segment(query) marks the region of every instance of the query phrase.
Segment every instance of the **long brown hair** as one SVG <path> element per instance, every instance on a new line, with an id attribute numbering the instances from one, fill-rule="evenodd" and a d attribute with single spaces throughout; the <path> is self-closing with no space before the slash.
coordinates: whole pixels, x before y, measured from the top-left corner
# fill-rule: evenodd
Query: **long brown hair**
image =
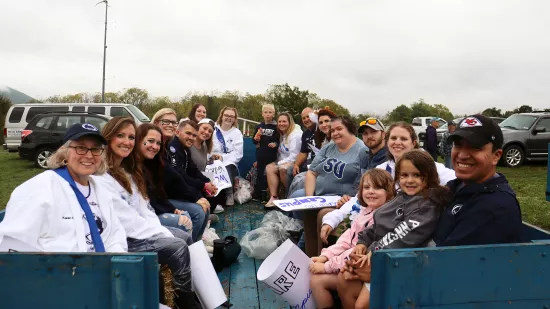
<path id="1" fill-rule="evenodd" d="M 362 192 L 365 181 L 369 179 L 373 186 L 378 189 L 384 189 L 387 193 L 386 202 L 391 200 L 396 196 L 396 191 L 393 178 L 390 173 L 385 170 L 381 169 L 374 168 L 366 171 L 361 178 L 357 197 L 360 205 L 366 207 L 368 206 L 367 202 L 363 198 Z"/>
<path id="2" fill-rule="evenodd" d="M 328 136 L 324 133 L 318 128 L 315 132 L 314 138 L 315 146 L 320 149 L 325 138 L 326 138 L 329 142 L 331 138 L 330 136 L 330 132 Z M 317 114 L 319 120 L 321 116 L 328 116 L 331 120 L 337 118 L 337 115 L 327 107 L 323 109 L 319 110 Z"/>
<path id="3" fill-rule="evenodd" d="M 164 163 L 163 161 L 165 149 L 162 145 L 164 145 L 162 131 L 159 127 L 150 123 L 143 123 L 137 128 L 136 135 L 136 145 L 140 145 L 151 130 L 156 131 L 161 135 L 161 144 L 160 149 L 153 159 L 145 159 L 144 157 L 143 164 L 145 173 L 146 185 L 152 187 L 154 194 L 159 198 L 163 200 L 168 199 L 164 189 Z"/>
<path id="4" fill-rule="evenodd" d="M 400 121 L 391 125 L 388 130 L 386 136 L 385 140 L 387 145 L 390 138 L 391 132 L 394 128 L 399 127 L 404 129 L 408 131 L 410 135 L 411 141 L 414 145 L 413 149 L 417 149 L 419 148 L 418 139 L 417 135 L 412 125 L 402 121 Z M 387 154 L 389 160 L 391 161 L 395 161 L 394 157 L 388 149 Z"/>
<path id="5" fill-rule="evenodd" d="M 192 107 L 188 115 L 188 118 L 196 122 L 198 122 L 198 120 L 196 118 L 196 112 L 199 107 L 202 106 L 204 107 L 205 106 L 199 103 L 195 103 Z M 206 107 L 205 108 L 206 110 Z"/>
<path id="6" fill-rule="evenodd" d="M 421 194 L 426 198 L 432 198 L 441 208 L 445 207 L 447 202 L 450 201 L 450 192 L 448 188 L 440 185 L 440 180 L 436 165 L 432 157 L 425 151 L 418 149 L 414 149 L 403 154 L 400 159 L 396 162 L 395 169 L 395 183 L 400 186 L 400 177 L 401 163 L 406 160 L 410 161 L 416 168 L 420 172 L 422 179 L 426 184 L 426 186 Z"/>
<path id="7" fill-rule="evenodd" d="M 125 172 L 130 174 L 140 193 L 146 200 L 147 196 L 147 192 L 142 168 L 138 162 L 140 162 L 139 157 L 140 156 L 139 151 L 136 151 L 135 147 L 128 157 L 122 159 L 120 166 L 115 166 L 115 156 L 110 147 L 110 141 L 124 128 L 130 125 L 134 127 L 137 133 L 137 128 L 133 118 L 118 116 L 119 117 L 114 117 L 102 128 L 102 134 L 108 142 L 108 144 L 105 150 L 105 157 L 109 168 L 108 172 L 125 190 L 131 194 L 133 194 L 130 181 L 126 175 Z"/>

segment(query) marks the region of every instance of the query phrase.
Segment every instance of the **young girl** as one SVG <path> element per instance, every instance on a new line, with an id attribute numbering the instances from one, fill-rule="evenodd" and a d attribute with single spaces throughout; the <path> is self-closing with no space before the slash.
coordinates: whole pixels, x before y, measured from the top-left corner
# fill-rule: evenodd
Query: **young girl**
<path id="1" fill-rule="evenodd" d="M 427 152 L 420 150 L 413 150 L 403 154 L 396 164 L 395 173 L 396 184 L 400 187 L 396 197 L 374 213 L 374 223 L 359 233 L 357 244 L 351 254 L 362 255 L 353 265 L 359 268 L 370 267 L 370 260 L 373 251 L 384 249 L 407 248 L 426 247 L 430 241 L 437 224 L 440 213 L 449 200 L 449 192 L 447 188 L 440 185 L 437 169 L 433 160 Z M 342 301 L 344 308 L 368 308 L 370 301 L 369 284 L 364 284 L 359 280 L 354 280 L 354 269 L 346 265 L 343 269 L 343 279 L 338 282 L 338 293 Z"/>
<path id="2" fill-rule="evenodd" d="M 330 290 L 336 290 L 338 279 L 337 275 L 340 270 L 345 264 L 345 260 L 350 254 L 357 242 L 357 236 L 366 226 L 372 224 L 374 211 L 395 196 L 395 189 L 392 177 L 387 171 L 379 169 L 371 169 L 362 176 L 360 183 L 357 203 L 354 207 L 360 212 L 352 220 L 351 227 L 344 232 L 339 238 L 336 244 L 322 250 L 320 257 L 312 257 L 313 264 L 310 264 L 310 270 L 312 274 L 310 281 L 311 290 L 316 303 L 319 308 L 331 308 L 333 305 L 333 299 Z"/>

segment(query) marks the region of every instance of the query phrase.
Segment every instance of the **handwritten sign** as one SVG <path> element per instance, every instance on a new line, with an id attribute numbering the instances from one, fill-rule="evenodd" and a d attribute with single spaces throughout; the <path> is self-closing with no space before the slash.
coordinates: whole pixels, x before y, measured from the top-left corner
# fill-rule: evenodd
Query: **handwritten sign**
<path id="1" fill-rule="evenodd" d="M 313 298 L 309 283 L 310 279 L 309 265 L 311 261 L 305 253 L 296 246 L 291 240 L 288 239 L 265 259 L 258 270 L 257 275 L 257 279 L 267 285 L 276 295 L 289 303 L 291 308 L 310 309 L 317 308 Z"/>
<path id="2" fill-rule="evenodd" d="M 289 198 L 291 199 L 275 200 L 274 202 L 277 207 L 284 211 L 302 210 L 311 209 L 331 207 L 335 207 L 338 201 L 342 197 L 338 196 L 307 196 L 309 197 Z"/>
<path id="3" fill-rule="evenodd" d="M 231 185 L 230 177 L 224 164 L 220 160 L 216 160 L 211 164 L 206 166 L 204 172 L 202 172 L 205 176 L 209 178 L 212 183 L 218 188 L 217 193 L 213 196 L 217 196 L 223 189 L 229 188 L 233 185 Z"/>

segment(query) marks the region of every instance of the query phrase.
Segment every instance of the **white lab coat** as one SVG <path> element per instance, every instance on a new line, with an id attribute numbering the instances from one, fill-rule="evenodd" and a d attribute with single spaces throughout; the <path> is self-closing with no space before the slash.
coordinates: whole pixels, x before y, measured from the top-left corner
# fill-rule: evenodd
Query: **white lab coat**
<path id="1" fill-rule="evenodd" d="M 88 247 L 85 237 L 85 230 L 81 207 L 73 190 L 67 181 L 53 171 L 46 171 L 23 183 L 14 190 L 7 205 L 5 217 L 0 224 L 0 241 L 6 235 L 45 252 L 87 252 Z M 127 252 L 126 234 L 114 211 L 113 205 L 121 196 L 110 194 L 107 189 L 98 182 L 96 176 L 90 176 L 90 182 L 95 190 L 102 217 L 106 225 L 101 235 L 106 252 Z"/>
<path id="2" fill-rule="evenodd" d="M 226 147 L 229 153 L 223 153 L 223 148 L 221 143 L 218 139 L 215 130 L 213 133 L 213 147 L 212 154 L 217 154 L 222 156 L 224 165 L 233 165 L 237 166 L 243 156 L 243 147 L 244 141 L 242 132 L 238 128 L 234 127 L 227 131 L 223 131 L 220 126 L 216 124 L 216 130 L 220 130 L 224 138 Z"/>

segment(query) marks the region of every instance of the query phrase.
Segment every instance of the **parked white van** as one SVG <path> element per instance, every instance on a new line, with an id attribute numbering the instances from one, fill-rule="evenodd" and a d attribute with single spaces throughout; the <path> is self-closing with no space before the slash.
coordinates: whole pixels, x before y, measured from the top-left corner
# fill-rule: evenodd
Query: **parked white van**
<path id="1" fill-rule="evenodd" d="M 140 110 L 136 107 L 130 104 L 110 103 L 26 103 L 24 104 L 16 104 L 10 107 L 7 113 L 3 132 L 5 141 L 3 148 L 10 151 L 17 151 L 21 143 L 21 133 L 33 117 L 39 114 L 49 112 L 87 112 L 107 115 L 112 117 L 119 116 L 132 116 L 138 125 L 145 122 L 150 122 L 150 119 Z"/>

